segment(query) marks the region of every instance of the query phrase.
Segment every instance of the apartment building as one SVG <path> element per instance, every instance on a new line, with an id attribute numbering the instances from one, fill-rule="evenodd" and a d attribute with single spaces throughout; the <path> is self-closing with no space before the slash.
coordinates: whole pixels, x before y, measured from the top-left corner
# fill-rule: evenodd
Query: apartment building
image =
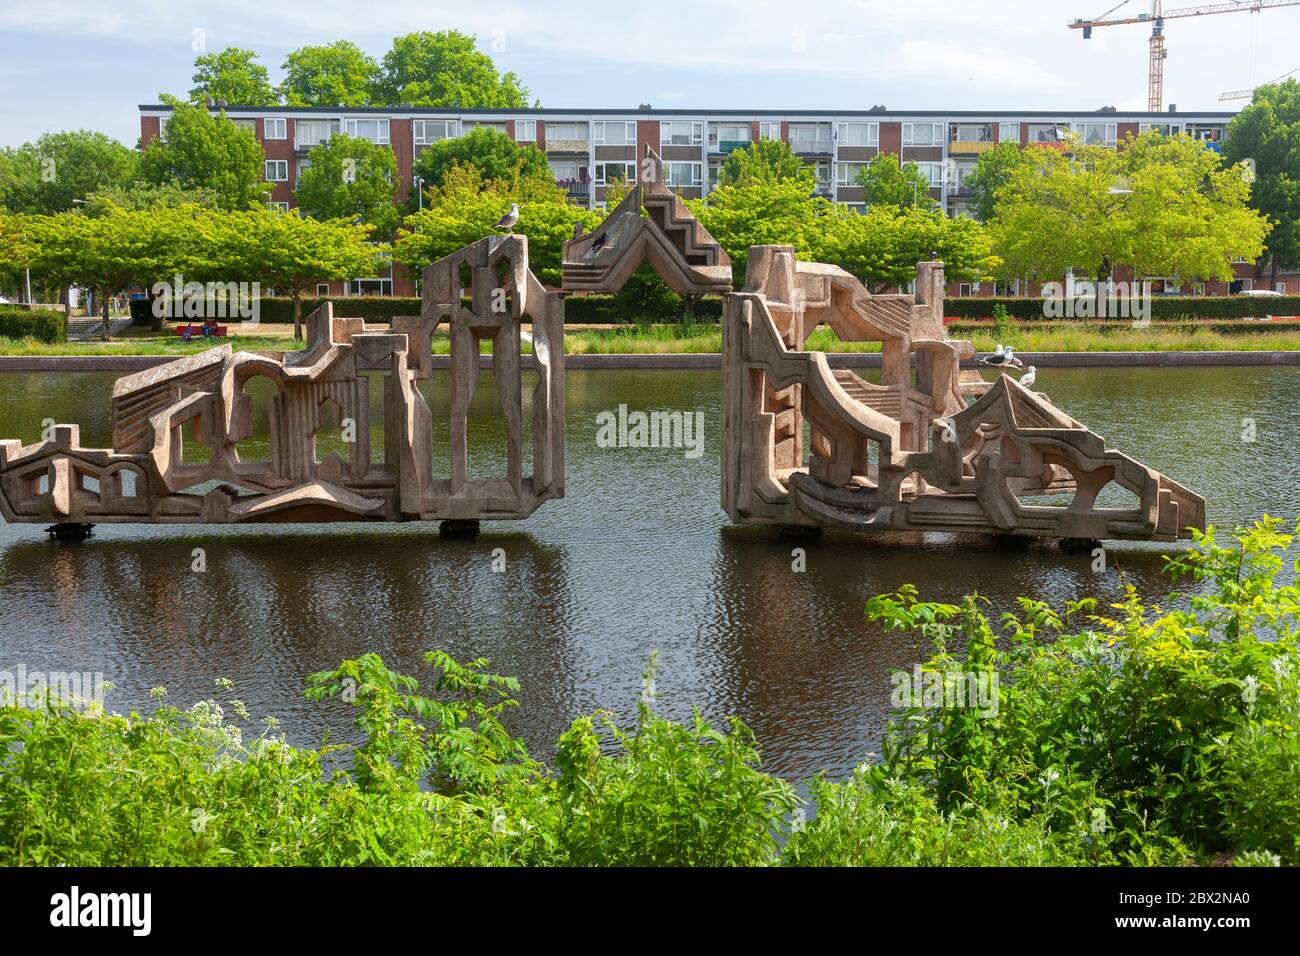
<path id="1" fill-rule="evenodd" d="M 620 178 L 635 178 L 637 153 L 648 144 L 662 156 L 667 182 L 684 198 L 702 198 L 715 186 L 728 153 L 762 139 L 780 139 L 815 170 L 818 194 L 861 209 L 864 191 L 856 182 L 857 173 L 882 151 L 917 164 L 929 185 L 928 194 L 951 215 L 970 214 L 971 192 L 965 181 L 981 154 L 1001 142 L 1035 143 L 1063 149 L 1072 131 L 1088 142 L 1115 147 L 1127 137 L 1150 129 L 1187 133 L 1219 147 L 1233 112 L 1157 113 L 1115 111 L 896 111 L 886 110 L 809 112 L 732 110 L 599 109 L 449 110 L 422 108 L 224 107 L 227 115 L 253 132 L 266 152 L 266 178 L 273 186 L 271 204 L 286 209 L 294 205 L 294 187 L 313 147 L 339 132 L 391 147 L 395 154 L 404 196 L 412 187 L 412 164 L 424 148 L 479 126 L 494 127 L 519 142 L 533 144 L 544 152 L 557 181 L 574 201 L 590 208 L 604 208 L 607 185 Z M 352 282 L 347 289 L 333 283 L 330 294 L 412 294 L 415 283 L 399 273 Z M 1207 295 L 1267 286 L 1252 264 L 1240 264 L 1236 283 L 1208 283 Z M 158 135 L 170 111 L 166 105 L 141 105 L 141 144 Z M 954 286 L 953 294 L 1024 294 L 1018 286 Z M 1300 276 L 1290 274 L 1279 289 L 1300 295 Z"/>

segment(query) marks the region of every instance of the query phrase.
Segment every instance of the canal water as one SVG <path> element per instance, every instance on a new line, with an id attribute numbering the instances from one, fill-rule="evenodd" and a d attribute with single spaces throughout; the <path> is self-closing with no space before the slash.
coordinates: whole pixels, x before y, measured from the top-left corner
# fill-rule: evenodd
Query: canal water
<path id="1" fill-rule="evenodd" d="M 1057 602 L 1084 595 L 1116 599 L 1125 580 L 1150 597 L 1165 593 L 1161 554 L 1180 546 L 1109 543 L 1106 573 L 1095 573 L 1091 553 L 939 535 L 888 542 L 833 532 L 813 541 L 791 541 L 770 530 L 731 527 L 719 505 L 720 373 L 709 371 L 571 371 L 567 375 L 567 498 L 546 504 L 528 521 L 489 523 L 476 541 L 442 541 L 433 524 L 221 527 L 103 525 L 83 544 L 49 542 L 39 525 L 0 525 L 0 668 L 98 672 L 114 683 L 109 709 L 148 707 L 150 688 L 161 685 L 178 706 L 209 696 L 216 678 L 229 678 L 254 715 L 274 715 L 294 743 L 355 738 L 346 706 L 303 701 L 304 676 L 370 650 L 382 655 L 390 667 L 429 678 L 422 652 L 440 647 L 460 659 L 490 657 L 493 670 L 520 678 L 522 707 L 509 722 L 543 760 L 572 717 L 602 707 L 625 719 L 634 715 L 647 656 L 658 650 L 657 707 L 671 716 L 740 717 L 757 733 L 767 769 L 791 778 L 844 774 L 877 748 L 889 712 L 890 673 L 921 658 L 909 639 L 885 635 L 864 620 L 865 599 L 912 582 L 929 598 L 952 601 L 975 589 L 1000 613 L 1022 594 Z M 1206 496 L 1211 522 L 1226 527 L 1270 512 L 1295 523 L 1300 482 L 1300 372 L 1290 368 L 1040 370 L 1037 388 L 1119 448 Z M 81 423 L 83 445 L 108 445 L 112 374 L 0 374 L 0 437 L 37 441 L 44 419 Z M 600 447 L 597 415 L 628 409 L 700 412 L 705 426 L 704 450 Z M 489 376 L 483 377 L 471 426 L 471 472 L 487 475 L 502 459 Z M 436 421 L 446 423 L 445 379 L 425 383 Z M 806 549 L 806 572 L 791 571 L 794 547 Z M 206 552 L 206 573 L 191 571 L 195 547 Z"/>

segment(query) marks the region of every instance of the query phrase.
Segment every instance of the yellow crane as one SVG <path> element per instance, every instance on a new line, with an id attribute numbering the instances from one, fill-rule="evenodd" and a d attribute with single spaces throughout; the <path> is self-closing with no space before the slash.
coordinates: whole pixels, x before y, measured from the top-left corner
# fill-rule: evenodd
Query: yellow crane
<path id="1" fill-rule="evenodd" d="M 1240 12 L 1257 13 L 1264 9 L 1293 6 L 1300 6 L 1300 0 L 1244 0 L 1240 2 L 1223 2 L 1176 8 L 1165 10 L 1162 0 L 1152 0 L 1150 13 L 1107 19 L 1114 12 L 1127 4 L 1130 0 L 1125 0 L 1110 10 L 1091 20 L 1078 19 L 1067 25 L 1071 29 L 1081 30 L 1084 39 L 1090 39 L 1093 28 L 1142 23 L 1150 23 L 1153 28 L 1149 43 L 1149 74 L 1148 111 L 1159 112 L 1163 109 L 1163 62 L 1166 56 L 1164 33 L 1165 20 Z"/>

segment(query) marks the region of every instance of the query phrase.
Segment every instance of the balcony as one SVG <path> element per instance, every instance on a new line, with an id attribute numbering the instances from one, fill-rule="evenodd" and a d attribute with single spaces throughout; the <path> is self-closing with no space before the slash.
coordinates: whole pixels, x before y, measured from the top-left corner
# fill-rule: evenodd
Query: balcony
<path id="1" fill-rule="evenodd" d="M 710 152 L 714 154 L 728 154 L 737 149 L 748 149 L 752 144 L 751 140 L 729 140 L 711 141 L 709 147 Z"/>
<path id="2" fill-rule="evenodd" d="M 564 179 L 557 181 L 557 185 L 564 189 L 570 200 L 585 200 L 591 197 L 591 180 L 583 179 Z"/>
<path id="3" fill-rule="evenodd" d="M 589 150 L 589 139 L 556 139 L 548 137 L 546 141 L 546 153 L 576 153 L 587 154 Z"/>
<path id="4" fill-rule="evenodd" d="M 831 155 L 833 147 L 832 141 L 829 136 L 823 139 L 793 141 L 789 144 L 792 152 L 798 155 Z"/>
<path id="5" fill-rule="evenodd" d="M 950 140 L 948 144 L 948 155 L 971 155 L 980 154 L 993 149 L 996 144 L 990 140 L 968 141 Z"/>

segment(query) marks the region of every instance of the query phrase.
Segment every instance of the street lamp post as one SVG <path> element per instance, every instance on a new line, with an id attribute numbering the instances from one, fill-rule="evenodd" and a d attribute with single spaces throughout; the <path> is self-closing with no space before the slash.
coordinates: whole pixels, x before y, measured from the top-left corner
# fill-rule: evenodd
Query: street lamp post
<path id="1" fill-rule="evenodd" d="M 414 177 L 414 181 L 417 192 L 418 211 L 422 212 L 423 208 L 423 202 L 422 187 L 423 181 L 422 177 L 418 175 Z"/>

